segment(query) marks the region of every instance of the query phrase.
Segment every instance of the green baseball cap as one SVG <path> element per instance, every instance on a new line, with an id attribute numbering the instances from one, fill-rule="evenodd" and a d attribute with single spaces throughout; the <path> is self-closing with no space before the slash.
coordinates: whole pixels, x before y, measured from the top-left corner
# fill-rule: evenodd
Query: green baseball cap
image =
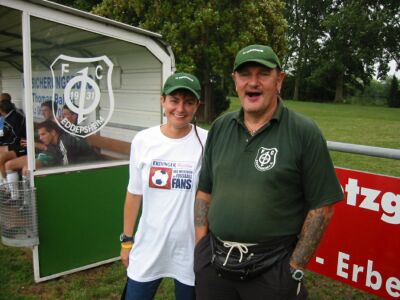
<path id="1" fill-rule="evenodd" d="M 256 45 L 251 45 L 244 48 L 240 50 L 237 54 L 235 59 L 233 72 L 234 70 L 235 72 L 237 68 L 243 64 L 249 62 L 253 62 L 258 63 L 265 66 L 269 68 L 277 68 L 281 69 L 281 64 L 279 59 L 271 47 L 263 45 L 259 45 L 255 44 Z"/>
<path id="2" fill-rule="evenodd" d="M 167 79 L 164 85 L 163 92 L 163 94 L 168 95 L 175 91 L 176 90 L 180 89 L 184 89 L 188 90 L 193 93 L 196 97 L 198 99 L 200 99 L 201 91 L 201 86 L 199 80 L 194 76 L 188 73 L 176 73 L 167 78 Z"/>

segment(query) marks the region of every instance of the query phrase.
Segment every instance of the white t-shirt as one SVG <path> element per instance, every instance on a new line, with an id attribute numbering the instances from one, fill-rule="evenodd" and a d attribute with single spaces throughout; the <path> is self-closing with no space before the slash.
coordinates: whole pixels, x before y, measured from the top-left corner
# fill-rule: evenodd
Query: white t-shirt
<path id="1" fill-rule="evenodd" d="M 193 259 L 194 243 L 194 203 L 201 163 L 202 148 L 193 127 L 189 134 L 182 138 L 176 139 L 167 138 L 162 132 L 159 125 L 139 132 L 132 141 L 130 161 L 130 175 L 128 187 L 128 192 L 142 196 L 142 211 L 138 227 L 135 236 L 135 243 L 129 258 L 128 277 L 136 281 L 145 282 L 167 277 L 171 277 L 187 285 L 194 285 Z M 198 133 L 204 148 L 208 131 L 197 127 Z"/>

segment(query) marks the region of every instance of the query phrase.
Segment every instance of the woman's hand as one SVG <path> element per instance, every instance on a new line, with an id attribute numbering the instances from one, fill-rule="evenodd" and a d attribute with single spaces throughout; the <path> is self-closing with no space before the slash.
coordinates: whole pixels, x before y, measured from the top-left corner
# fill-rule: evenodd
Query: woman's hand
<path id="1" fill-rule="evenodd" d="M 129 263 L 129 256 L 131 249 L 132 248 L 127 249 L 129 248 L 122 248 L 121 246 L 121 252 L 120 254 L 121 260 L 126 269 L 128 267 Z"/>

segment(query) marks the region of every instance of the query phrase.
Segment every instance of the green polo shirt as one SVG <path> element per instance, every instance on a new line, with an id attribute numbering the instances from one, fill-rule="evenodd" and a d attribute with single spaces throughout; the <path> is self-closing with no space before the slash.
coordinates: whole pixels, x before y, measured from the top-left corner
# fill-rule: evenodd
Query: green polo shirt
<path id="1" fill-rule="evenodd" d="M 336 202 L 344 197 L 340 186 L 327 148 L 326 141 L 316 124 L 310 119 L 287 109 L 280 100 L 278 108 L 270 122 L 253 136 L 249 134 L 243 123 L 243 111 L 228 113 L 217 119 L 208 133 L 204 159 L 199 182 L 199 190 L 213 195 L 208 215 L 209 229 L 224 240 L 252 243 L 271 240 L 273 238 L 300 233 L 306 215 L 309 210 Z"/>

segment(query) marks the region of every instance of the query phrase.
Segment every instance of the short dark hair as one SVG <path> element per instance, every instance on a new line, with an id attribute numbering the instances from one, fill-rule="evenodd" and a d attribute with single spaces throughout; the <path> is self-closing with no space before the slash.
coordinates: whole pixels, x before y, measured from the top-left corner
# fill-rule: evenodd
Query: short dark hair
<path id="1" fill-rule="evenodd" d="M 73 112 L 65 103 L 62 108 L 62 109 L 66 109 L 70 111 L 71 113 L 72 114 L 77 115 L 77 113 Z"/>
<path id="2" fill-rule="evenodd" d="M 38 130 L 42 128 L 43 128 L 48 132 L 52 132 L 50 131 L 54 130 L 58 133 L 60 133 L 60 129 L 59 128 L 55 122 L 50 120 L 46 120 L 38 124 L 37 128 Z"/>
<path id="3" fill-rule="evenodd" d="M 196 101 L 200 101 L 194 93 L 187 89 L 181 88 L 183 89 L 177 89 L 170 93 L 169 95 L 182 95 L 184 96 L 189 95 L 193 97 Z M 167 95 L 164 93 L 161 95 L 165 98 Z"/>
<path id="4" fill-rule="evenodd" d="M 15 109 L 15 105 L 10 101 L 4 100 L 2 101 L 0 101 L 0 110 L 8 114 L 8 113 L 14 109 Z"/>
<path id="5" fill-rule="evenodd" d="M 57 102 L 54 102 L 50 100 L 46 101 L 41 104 L 41 107 L 46 106 L 50 108 L 52 110 L 50 111 L 54 111 L 52 112 L 57 111 L 58 107 L 58 106 Z M 54 110 L 53 109 L 54 106 Z"/>
<path id="6" fill-rule="evenodd" d="M 1 93 L 0 96 L 0 101 L 11 101 L 11 95 L 8 93 Z"/>

